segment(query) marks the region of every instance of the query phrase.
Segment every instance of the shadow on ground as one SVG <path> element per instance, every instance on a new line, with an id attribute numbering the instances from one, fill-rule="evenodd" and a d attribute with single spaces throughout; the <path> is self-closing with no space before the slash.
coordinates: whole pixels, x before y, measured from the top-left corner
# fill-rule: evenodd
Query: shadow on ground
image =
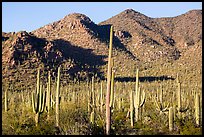
<path id="1" fill-rule="evenodd" d="M 158 77 L 154 76 L 151 76 L 139 77 L 139 81 L 142 82 L 146 82 L 161 81 L 168 80 L 172 80 L 176 79 L 169 76 L 163 76 L 165 75 L 161 76 L 156 76 Z M 136 81 L 136 77 L 117 77 L 116 76 L 115 81 L 122 82 L 135 82 Z"/>

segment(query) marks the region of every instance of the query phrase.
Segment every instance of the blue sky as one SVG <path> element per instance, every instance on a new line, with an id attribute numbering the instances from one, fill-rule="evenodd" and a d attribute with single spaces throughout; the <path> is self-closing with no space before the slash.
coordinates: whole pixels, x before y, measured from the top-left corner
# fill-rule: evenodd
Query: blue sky
<path id="1" fill-rule="evenodd" d="M 16 32 L 24 30 L 29 32 L 48 24 L 61 19 L 65 16 L 73 12 L 80 13 L 87 15 L 93 22 L 98 23 L 103 21 L 113 16 L 118 14 L 126 9 L 131 8 L 143 14 L 153 18 L 160 17 L 172 17 L 180 15 L 185 13 L 190 10 L 195 9 L 202 9 L 202 2 L 2 2 L 2 32 L 11 32 L 15 31 Z"/>

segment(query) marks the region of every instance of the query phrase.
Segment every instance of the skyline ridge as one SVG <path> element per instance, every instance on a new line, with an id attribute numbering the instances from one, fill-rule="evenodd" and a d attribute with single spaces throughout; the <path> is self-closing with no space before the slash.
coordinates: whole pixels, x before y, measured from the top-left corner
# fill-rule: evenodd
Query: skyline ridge
<path id="1" fill-rule="evenodd" d="M 42 3 L 34 2 L 23 2 L 19 3 L 13 2 L 7 3 L 9 2 L 2 2 L 2 31 L 5 32 L 32 31 L 40 27 L 53 22 L 61 19 L 65 16 L 69 14 L 74 12 L 84 14 L 90 18 L 95 24 L 97 24 L 116 15 L 121 12 L 127 9 L 132 9 L 149 17 L 154 18 L 172 17 L 184 14 L 189 11 L 194 9 L 198 10 L 202 10 L 202 3 L 198 2 L 157 2 L 107 2 L 88 2 L 90 3 L 84 2 L 52 2 L 54 3 L 46 2 L 40 2 Z"/>

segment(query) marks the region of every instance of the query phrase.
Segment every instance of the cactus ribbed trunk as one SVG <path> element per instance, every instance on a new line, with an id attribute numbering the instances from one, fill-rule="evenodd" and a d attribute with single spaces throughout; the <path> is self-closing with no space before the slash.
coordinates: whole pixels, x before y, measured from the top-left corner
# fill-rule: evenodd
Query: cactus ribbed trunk
<path id="1" fill-rule="evenodd" d="M 131 127 L 135 126 L 134 125 L 134 98 L 132 90 L 130 93 L 130 115 L 131 123 Z"/>
<path id="2" fill-rule="evenodd" d="M 107 78 L 107 85 L 106 100 L 106 134 L 109 135 L 110 135 L 111 121 L 111 108 L 109 106 L 110 102 L 110 98 L 111 82 L 111 64 L 112 52 L 112 48 L 113 32 L 113 26 L 111 26 L 110 33 L 110 41 L 109 50 L 108 63 Z"/>
<path id="3" fill-rule="evenodd" d="M 118 100 L 118 109 L 121 110 L 121 97 L 119 97 Z"/>
<path id="4" fill-rule="evenodd" d="M 100 111 L 100 105 L 101 101 L 100 103 L 101 94 L 98 88 L 97 90 L 97 102 L 96 107 L 97 105 L 97 110 Z"/>
<path id="5" fill-rule="evenodd" d="M 115 108 L 113 107 L 114 103 L 114 77 L 115 73 L 112 69 L 111 78 L 111 90 L 110 103 L 110 107 Z"/>
<path id="6" fill-rule="evenodd" d="M 5 112 L 9 111 L 8 110 L 8 90 L 6 88 L 5 93 L 5 105 L 4 103 L 5 107 Z"/>
<path id="7" fill-rule="evenodd" d="M 39 121 L 39 113 L 36 113 L 35 116 L 35 124 L 37 128 Z"/>
<path id="8" fill-rule="evenodd" d="M 93 106 L 92 111 L 95 107 L 95 98 L 94 85 L 94 77 L 92 77 L 92 88 L 91 92 L 92 96 L 92 104 Z"/>
<path id="9" fill-rule="evenodd" d="M 139 87 L 139 69 L 136 69 L 136 83 L 135 87 L 136 93 L 137 95 L 137 91 Z"/>
<path id="10" fill-rule="evenodd" d="M 178 84 L 177 99 L 178 107 L 178 117 L 181 118 L 181 111 L 180 113 L 181 107 L 181 91 L 180 82 L 176 83 Z"/>
<path id="11" fill-rule="evenodd" d="M 101 86 L 100 99 L 100 110 L 102 114 L 103 111 L 103 83 L 101 81 Z"/>
<path id="12" fill-rule="evenodd" d="M 49 120 L 50 114 L 51 100 L 51 81 L 50 70 L 48 73 L 48 78 L 47 91 L 47 100 L 46 98 L 47 106 L 47 113 L 48 111 L 47 116 L 47 120 Z"/>
<path id="13" fill-rule="evenodd" d="M 141 92 L 140 87 L 139 87 L 136 93 L 135 100 L 136 104 L 135 109 L 135 121 L 137 122 L 139 119 L 139 111 L 140 103 L 139 105 L 140 101 L 140 94 Z"/>
<path id="14" fill-rule="evenodd" d="M 134 108 L 135 112 L 135 121 L 138 121 L 139 117 L 139 110 L 140 96 L 139 81 L 139 69 L 136 69 L 136 80 L 135 91 L 134 102 L 134 106 L 135 110 Z"/>
<path id="15" fill-rule="evenodd" d="M 92 111 L 90 117 L 90 123 L 94 125 L 95 123 L 95 113 L 96 112 Z"/>
<path id="16" fill-rule="evenodd" d="M 91 111 L 91 106 L 90 108 L 91 100 L 91 93 L 88 89 L 88 103 L 87 101 L 88 109 L 87 107 L 88 111 L 88 115 Z"/>
<path id="17" fill-rule="evenodd" d="M 173 108 L 171 106 L 169 109 L 169 130 L 170 132 L 173 131 L 173 116 L 174 116 L 173 112 Z"/>
<path id="18" fill-rule="evenodd" d="M 199 97 L 198 93 L 196 93 L 195 102 L 195 113 L 196 125 L 198 125 L 199 127 L 200 123 L 200 95 Z"/>
<path id="19" fill-rule="evenodd" d="M 161 84 L 161 86 L 160 89 L 161 87 L 160 92 L 160 102 L 163 103 L 163 89 Z"/>
<path id="20" fill-rule="evenodd" d="M 39 90 L 40 86 L 40 69 L 38 69 L 37 76 L 37 93 L 38 95 L 40 88 Z"/>
<path id="21" fill-rule="evenodd" d="M 59 101 L 60 87 L 60 67 L 58 67 L 58 72 L 57 83 L 56 96 L 56 126 L 59 127 L 59 109 L 60 111 Z"/>

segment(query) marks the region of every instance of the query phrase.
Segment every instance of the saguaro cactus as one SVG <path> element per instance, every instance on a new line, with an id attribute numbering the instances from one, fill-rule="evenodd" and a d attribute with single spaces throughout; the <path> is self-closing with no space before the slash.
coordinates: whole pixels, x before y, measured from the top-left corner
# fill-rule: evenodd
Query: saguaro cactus
<path id="1" fill-rule="evenodd" d="M 173 116 L 174 116 L 173 112 L 173 108 L 171 106 L 169 109 L 169 131 L 172 131 L 173 129 L 173 118 L 174 120 Z"/>
<path id="2" fill-rule="evenodd" d="M 181 118 L 181 111 L 180 113 L 181 107 L 181 89 L 180 85 L 181 85 L 178 79 L 178 76 L 177 78 L 177 82 L 178 88 L 177 95 L 177 99 L 178 107 L 177 105 L 179 118 Z"/>
<path id="3" fill-rule="evenodd" d="M 90 117 L 90 123 L 94 125 L 95 123 L 95 111 L 92 111 Z"/>
<path id="4" fill-rule="evenodd" d="M 141 95 L 141 91 L 139 85 L 139 69 L 137 69 L 136 74 L 136 86 L 134 100 L 135 115 L 135 121 L 137 122 L 139 119 L 139 108 L 140 108 L 144 105 L 145 101 L 145 94 L 144 89 Z"/>
<path id="5" fill-rule="evenodd" d="M 88 107 L 87 106 L 88 111 L 88 115 L 91 111 L 91 91 L 88 90 L 88 96 L 87 105 Z"/>
<path id="6" fill-rule="evenodd" d="M 103 94 L 103 83 L 101 81 L 101 85 L 100 96 L 100 110 L 102 114 L 103 110 L 103 104 L 104 106 L 103 101 L 104 103 Z"/>
<path id="7" fill-rule="evenodd" d="M 45 98 L 46 94 L 43 89 L 42 85 L 38 85 L 40 84 L 40 71 L 38 68 L 37 81 L 37 85 L 36 92 L 33 92 L 32 97 L 32 103 L 33 111 L 35 114 L 35 123 L 37 127 L 39 122 L 39 117 L 41 113 L 43 113 L 45 105 Z"/>
<path id="8" fill-rule="evenodd" d="M 59 102 L 60 90 L 60 65 L 58 68 L 58 73 L 57 82 L 56 95 L 56 126 L 59 127 L 59 114 L 60 106 Z"/>
<path id="9" fill-rule="evenodd" d="M 47 90 L 47 96 L 46 100 L 47 112 L 47 119 L 49 120 L 50 113 L 51 103 L 51 81 L 50 70 L 48 73 L 48 77 Z"/>
<path id="10" fill-rule="evenodd" d="M 45 97 L 46 95 L 42 88 L 42 85 L 40 85 L 40 71 L 38 68 L 37 79 L 37 85 L 36 92 L 33 92 L 32 97 L 32 103 L 33 111 L 35 114 L 35 122 L 36 126 L 38 126 L 39 120 L 39 115 L 44 111 L 45 101 Z"/>
<path id="11" fill-rule="evenodd" d="M 145 102 L 145 95 L 146 95 L 144 91 L 144 89 L 141 95 L 141 91 L 140 87 L 139 87 L 136 93 L 134 99 L 135 97 L 134 101 L 135 115 L 135 121 L 137 122 L 139 119 L 139 109 L 142 108 Z"/>
<path id="12" fill-rule="evenodd" d="M 114 97 L 114 83 L 115 71 L 112 70 L 111 81 L 111 91 L 110 104 L 109 103 L 110 107 L 113 107 Z M 113 61 L 113 60 L 112 59 L 112 61 Z"/>
<path id="13" fill-rule="evenodd" d="M 195 100 L 195 115 L 196 123 L 199 127 L 200 123 L 200 97 L 198 93 L 196 93 Z"/>
<path id="14" fill-rule="evenodd" d="M 106 100 L 106 134 L 109 135 L 110 135 L 111 121 L 111 111 L 110 102 L 110 98 L 111 82 L 111 70 L 112 66 L 111 63 L 112 53 L 112 49 L 113 33 L 113 26 L 111 26 L 110 33 L 110 39 L 109 50 L 108 63 L 107 78 L 107 85 Z"/>
<path id="15" fill-rule="evenodd" d="M 136 69 L 136 78 L 135 91 L 137 95 L 137 91 L 139 87 L 139 69 Z"/>
<path id="16" fill-rule="evenodd" d="M 39 93 L 40 85 L 40 69 L 38 69 L 37 76 L 37 93 Z"/>
<path id="17" fill-rule="evenodd" d="M 161 84 L 160 94 L 159 98 L 160 102 L 163 102 L 163 89 Z"/>
<path id="18" fill-rule="evenodd" d="M 130 115 L 131 123 L 131 127 L 135 126 L 134 125 L 134 100 L 133 91 L 131 91 L 130 94 Z"/>
<path id="19" fill-rule="evenodd" d="M 5 92 L 5 105 L 4 103 L 5 107 L 5 112 L 9 111 L 8 110 L 8 89 L 6 87 Z"/>
<path id="20" fill-rule="evenodd" d="M 122 98 L 119 94 L 118 101 L 118 109 L 121 110 L 122 106 Z"/>
<path id="21" fill-rule="evenodd" d="M 158 98 L 160 99 L 157 98 L 157 100 L 155 96 L 154 100 L 156 105 L 156 108 L 160 113 L 161 114 L 168 111 L 170 103 L 171 102 L 164 102 L 163 99 L 163 93 L 162 88 L 160 94 L 158 92 L 157 97 L 160 97 Z"/>
<path id="22" fill-rule="evenodd" d="M 181 83 L 179 82 L 178 73 L 177 75 L 177 83 L 178 87 L 177 94 L 177 103 L 178 117 L 181 118 L 181 113 L 186 112 L 188 110 L 189 102 L 188 103 L 185 108 L 182 108 L 181 92 Z"/>
<path id="23" fill-rule="evenodd" d="M 51 105 L 50 103 L 51 109 L 53 109 L 56 102 L 54 99 L 54 96 L 51 92 L 50 98 L 51 96 L 51 103 L 50 101 Z"/>
<path id="24" fill-rule="evenodd" d="M 95 88 L 94 81 L 94 75 L 92 78 L 92 88 L 91 92 L 92 96 L 92 101 L 93 105 L 92 103 L 93 106 L 91 107 L 95 108 L 95 101 L 96 103 L 95 98 L 95 90 L 94 92 Z"/>
<path id="25" fill-rule="evenodd" d="M 91 109 L 90 122 L 93 124 L 95 124 L 95 105 L 96 107 L 95 102 L 96 102 L 95 99 L 94 85 L 94 75 L 92 78 L 92 84 L 90 85 L 92 85 L 90 97 L 90 104 L 88 105 L 92 106 L 89 108 Z"/>

